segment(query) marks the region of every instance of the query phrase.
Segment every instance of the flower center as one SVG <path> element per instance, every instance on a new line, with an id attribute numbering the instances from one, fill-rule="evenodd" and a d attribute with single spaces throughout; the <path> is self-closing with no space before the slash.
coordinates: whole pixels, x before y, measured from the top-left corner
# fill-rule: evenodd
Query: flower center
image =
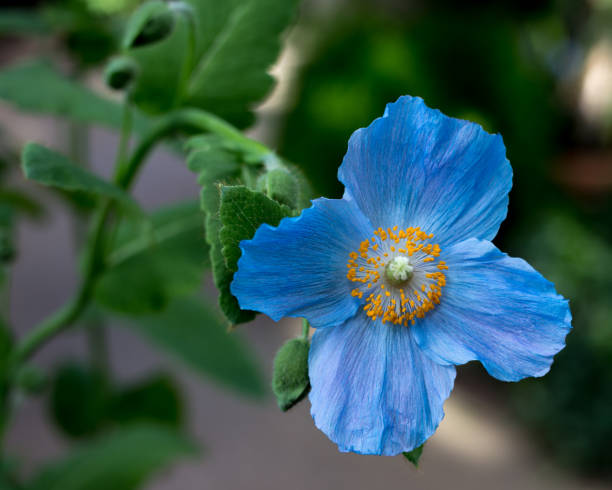
<path id="1" fill-rule="evenodd" d="M 386 266 L 385 271 L 387 280 L 393 285 L 397 287 L 401 286 L 408 282 L 412 278 L 414 269 L 407 257 L 399 255 L 393 258 Z"/>
<path id="2" fill-rule="evenodd" d="M 434 236 L 423 231 L 418 227 L 411 227 L 401 230 L 396 226 L 385 230 L 379 227 L 370 239 L 361 242 L 359 249 L 349 254 L 347 279 L 360 284 L 351 291 L 352 296 L 362 298 L 367 294 L 363 309 L 372 321 L 382 318 L 382 323 L 389 322 L 406 326 L 415 323 L 416 319 L 422 318 L 439 303 L 446 280 L 444 272 L 448 267 L 444 261 L 439 260 L 441 249 L 438 244 L 428 243 Z"/>

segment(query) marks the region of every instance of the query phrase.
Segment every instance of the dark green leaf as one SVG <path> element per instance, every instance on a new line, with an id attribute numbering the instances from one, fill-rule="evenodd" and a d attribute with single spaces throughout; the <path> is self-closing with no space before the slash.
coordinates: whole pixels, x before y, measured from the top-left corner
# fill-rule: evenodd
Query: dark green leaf
<path id="1" fill-rule="evenodd" d="M 221 191 L 220 218 L 222 223 L 222 227 L 219 232 L 219 236 L 222 246 L 222 252 L 229 270 L 234 273 L 237 269 L 237 262 L 241 255 L 241 251 L 239 245 L 241 241 L 252 238 L 259 226 L 266 223 L 276 227 L 282 218 L 291 215 L 292 211 L 286 206 L 282 205 L 259 192 L 253 191 L 244 186 L 222 186 Z"/>
<path id="2" fill-rule="evenodd" d="M 119 188 L 69 161 L 65 156 L 35 143 L 27 143 L 24 148 L 22 154 L 22 167 L 25 177 L 41 184 L 69 191 L 79 191 L 112 198 L 133 206 L 135 205 L 130 196 Z"/>
<path id="3" fill-rule="evenodd" d="M 275 356 L 272 386 L 278 405 L 281 410 L 286 411 L 303 399 L 307 394 L 310 388 L 308 369 L 308 357 L 310 345 L 308 340 L 299 338 L 290 340 L 281 347 Z"/>
<path id="4" fill-rule="evenodd" d="M 197 202 L 187 202 L 160 209 L 151 215 L 148 226 L 138 223 L 126 222 L 119 229 L 115 245 L 109 256 L 109 267 L 98 283 L 95 292 L 95 299 L 105 307 L 116 311 L 133 314 L 153 312 L 163 309 L 173 297 L 190 294 L 201 286 L 204 272 L 208 264 L 208 250 L 204 239 L 203 216 Z"/>
<path id="5" fill-rule="evenodd" d="M 0 189 L 0 205 L 5 205 L 32 218 L 40 218 L 44 213 L 43 206 L 26 194 L 18 190 L 8 189 Z"/>
<path id="6" fill-rule="evenodd" d="M 197 57 L 198 61 L 193 71 L 188 88 L 188 105 L 193 105 L 207 109 L 239 125 L 247 125 L 251 120 L 250 107 L 265 96 L 274 84 L 273 78 L 267 73 L 269 66 L 276 60 L 281 47 L 280 36 L 294 16 L 298 0 L 230 0 L 223 2 L 212 0 L 192 0 L 199 22 L 199 39 Z"/>
<path id="7" fill-rule="evenodd" d="M 74 363 L 70 363 L 62 366 L 57 370 L 52 381 L 50 401 L 50 411 L 54 421 L 63 432 L 72 437 L 80 437 L 90 435 L 98 431 L 105 422 L 110 399 L 110 391 L 106 380 L 102 373 L 82 365 Z"/>
<path id="8" fill-rule="evenodd" d="M 188 0 L 193 7 L 194 24 L 197 30 L 194 58 L 189 60 L 189 22 L 182 15 L 178 17 L 172 34 L 161 42 L 130 51 L 140 62 L 141 74 L 133 94 L 135 101 L 144 109 L 153 112 L 162 112 L 181 105 L 193 106 L 212 111 L 236 124 L 244 126 L 252 121 L 251 106 L 265 96 L 273 85 L 273 78 L 266 72 L 280 52 L 280 35 L 291 21 L 297 5 L 297 0 L 228 0 L 221 2 L 214 0 Z"/>
<path id="9" fill-rule="evenodd" d="M 230 291 L 230 286 L 233 274 L 227 267 L 222 252 L 222 245 L 219 238 L 219 232 L 222 226 L 219 215 L 220 198 L 219 183 L 227 183 L 237 179 L 240 168 L 240 162 L 237 156 L 227 149 L 219 138 L 213 138 L 206 136 L 199 136 L 191 139 L 187 146 L 192 150 L 187 161 L 189 168 L 195 172 L 199 172 L 198 181 L 202 187 L 201 198 L 201 204 L 206 216 L 205 226 L 206 230 L 206 240 L 210 247 L 210 258 L 214 281 L 219 293 L 219 306 L 230 323 L 235 324 L 251 321 L 255 316 L 255 312 L 240 309 L 237 301 Z"/>
<path id="10" fill-rule="evenodd" d="M 32 490 L 135 490 L 154 474 L 180 457 L 190 456 L 196 453 L 196 447 L 189 441 L 171 429 L 152 425 L 122 428 L 74 451 L 71 455 L 45 469 L 27 489 Z"/>
<path id="11" fill-rule="evenodd" d="M 183 403 L 178 389 L 170 376 L 163 374 L 158 374 L 144 381 L 123 389 L 115 395 L 110 412 L 112 419 L 122 423 L 130 423 L 142 421 L 153 422 L 180 428 L 183 422 Z"/>
<path id="12" fill-rule="evenodd" d="M 424 445 L 424 444 L 420 446 L 409 452 L 403 452 L 403 456 L 416 467 L 418 468 L 420 459 L 423 451 Z"/>
<path id="13" fill-rule="evenodd" d="M 0 72 L 0 98 L 12 103 L 19 109 L 30 112 L 46 114 L 68 118 L 85 123 L 97 124 L 114 128 L 120 128 L 122 119 L 122 109 L 120 105 L 114 102 L 103 98 L 74 81 L 71 80 L 58 73 L 50 64 L 40 61 L 31 61 L 8 68 Z M 139 114 L 135 114 L 133 123 L 135 130 L 141 132 L 149 126 L 145 119 Z"/>
<path id="14" fill-rule="evenodd" d="M 166 350 L 185 362 L 201 374 L 208 376 L 230 387 L 252 396 L 261 396 L 264 392 L 264 385 L 258 368 L 253 358 L 236 333 L 229 333 L 216 312 L 201 301 L 190 299 L 181 299 L 175 301 L 165 310 L 161 314 L 138 318 L 138 323 L 133 324 L 143 335 L 149 338 L 161 348 Z"/>

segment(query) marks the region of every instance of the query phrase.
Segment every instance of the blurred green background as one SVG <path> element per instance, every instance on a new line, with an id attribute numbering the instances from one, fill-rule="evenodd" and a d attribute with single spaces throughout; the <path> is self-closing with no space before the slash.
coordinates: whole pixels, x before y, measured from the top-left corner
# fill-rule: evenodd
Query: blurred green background
<path id="1" fill-rule="evenodd" d="M 478 366 L 468 365 L 461 374 L 457 386 L 481 398 L 509 418 L 520 422 L 543 456 L 568 472 L 607 483 L 612 477 L 612 453 L 607 449 L 612 435 L 612 2 L 608 0 L 462 1 L 304 1 L 297 24 L 290 33 L 286 49 L 275 71 L 281 78 L 281 87 L 259 110 L 253 134 L 275 144 L 279 154 L 301 167 L 318 196 L 339 197 L 343 189 L 335 177 L 351 133 L 382 114 L 385 104 L 404 94 L 417 95 L 446 114 L 475 121 L 491 132 L 502 133 L 515 174 L 508 215 L 494 243 L 511 255 L 523 257 L 555 284 L 559 293 L 570 299 L 574 328 L 548 376 L 511 385 L 489 380 Z M 54 2 L 15 2 L 0 13 L 1 61 L 6 64 L 33 54 L 60 57 L 75 78 L 99 80 L 101 68 L 116 49 L 118 32 L 128 11 L 140 2 L 133 0 L 71 0 Z M 132 418 L 153 420 L 185 428 L 185 412 L 180 392 L 166 372 L 158 373 L 144 381 L 114 391 L 89 368 L 68 363 L 57 369 L 49 400 L 53 421 L 66 435 L 77 438 L 110 423 L 124 423 Z M 3 137 L 1 168 L 10 173 L 17 148 Z M 70 393 L 80 385 L 92 403 L 73 414 Z M 13 254 L 12 234 L 0 235 L 0 246 L 7 259 Z M 10 7 L 29 7 L 33 17 L 16 18 Z M 11 229 L 12 216 L 0 214 L 2 231 Z M 36 214 L 36 207 L 25 206 L 26 214 Z M 254 450 L 258 442 L 242 442 Z M 270 354 L 265 348 L 265 363 L 270 364 Z"/>

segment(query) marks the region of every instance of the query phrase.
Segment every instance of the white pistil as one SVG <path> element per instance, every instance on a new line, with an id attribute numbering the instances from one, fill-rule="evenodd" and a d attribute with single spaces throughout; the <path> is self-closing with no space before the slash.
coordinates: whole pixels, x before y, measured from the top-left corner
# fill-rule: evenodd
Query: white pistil
<path id="1" fill-rule="evenodd" d="M 386 275 L 388 280 L 393 284 L 402 284 L 410 280 L 413 274 L 414 268 L 407 257 L 403 256 L 397 256 L 388 263 L 386 267 Z"/>

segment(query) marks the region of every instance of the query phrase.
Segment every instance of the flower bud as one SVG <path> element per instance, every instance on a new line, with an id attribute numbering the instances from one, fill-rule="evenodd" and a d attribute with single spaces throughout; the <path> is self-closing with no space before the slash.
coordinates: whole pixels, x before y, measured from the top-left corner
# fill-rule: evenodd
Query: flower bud
<path id="1" fill-rule="evenodd" d="M 124 56 L 111 59 L 106 68 L 104 74 L 106 84 L 113 89 L 118 90 L 122 90 L 128 87 L 135 79 L 137 74 L 138 68 L 135 62 L 131 58 Z"/>
<path id="2" fill-rule="evenodd" d="M 143 46 L 158 42 L 169 36 L 174 28 L 175 18 L 172 11 L 165 2 L 154 0 L 144 4 L 133 13 L 127 25 L 122 45 L 125 49 Z"/>
<path id="3" fill-rule="evenodd" d="M 278 406 L 282 411 L 286 411 L 303 399 L 310 390 L 310 385 L 308 373 L 308 364 L 309 342 L 305 339 L 300 338 L 290 340 L 280 348 L 275 357 L 272 384 L 272 388 L 277 400 Z"/>

